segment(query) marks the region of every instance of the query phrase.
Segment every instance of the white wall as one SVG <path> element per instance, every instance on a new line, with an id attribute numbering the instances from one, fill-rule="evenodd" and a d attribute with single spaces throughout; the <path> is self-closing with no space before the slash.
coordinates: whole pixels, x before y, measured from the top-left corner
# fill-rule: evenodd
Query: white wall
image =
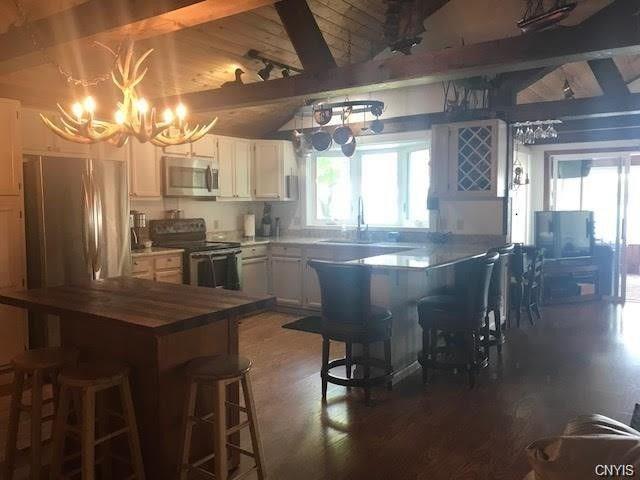
<path id="1" fill-rule="evenodd" d="M 165 218 L 165 210 L 174 209 L 181 209 L 183 218 L 204 218 L 206 222 L 208 231 L 213 232 L 243 230 L 242 216 L 247 213 L 254 213 L 258 222 L 262 215 L 264 203 L 260 202 L 219 202 L 207 200 L 200 200 L 184 198 L 143 199 L 131 198 L 131 210 L 139 210 L 147 213 L 149 219 L 160 219 Z"/>

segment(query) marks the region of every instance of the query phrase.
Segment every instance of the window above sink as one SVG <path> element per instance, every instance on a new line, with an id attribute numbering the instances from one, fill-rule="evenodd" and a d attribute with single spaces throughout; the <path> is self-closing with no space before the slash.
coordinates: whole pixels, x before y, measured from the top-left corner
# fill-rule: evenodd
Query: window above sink
<path id="1" fill-rule="evenodd" d="M 364 222 L 371 227 L 414 228 L 427 229 L 429 225 L 429 212 L 427 208 L 427 197 L 430 181 L 430 161 L 429 142 L 422 133 L 422 140 L 388 143 L 358 145 L 356 152 L 350 159 L 338 151 L 315 152 L 307 163 L 307 226 L 355 226 L 357 222 L 357 202 L 360 195 L 364 202 Z"/>

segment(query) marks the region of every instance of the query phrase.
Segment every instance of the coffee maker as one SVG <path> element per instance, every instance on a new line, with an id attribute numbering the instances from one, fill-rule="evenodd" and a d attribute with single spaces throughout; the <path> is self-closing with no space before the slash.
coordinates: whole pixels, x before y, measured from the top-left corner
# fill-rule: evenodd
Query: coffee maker
<path id="1" fill-rule="evenodd" d="M 148 231 L 146 214 L 143 212 L 132 210 L 130 213 L 130 224 L 131 246 L 132 250 L 145 249 L 145 244 L 149 239 L 149 231 Z"/>

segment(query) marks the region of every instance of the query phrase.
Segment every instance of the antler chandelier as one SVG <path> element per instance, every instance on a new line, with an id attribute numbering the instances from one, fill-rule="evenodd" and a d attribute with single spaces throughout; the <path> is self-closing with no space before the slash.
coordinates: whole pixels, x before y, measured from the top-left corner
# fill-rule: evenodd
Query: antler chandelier
<path id="1" fill-rule="evenodd" d="M 124 59 L 106 45 L 99 45 L 110 52 L 117 60 L 111 74 L 112 81 L 122 93 L 122 101 L 117 103 L 113 122 L 95 118 L 97 105 L 93 97 L 88 96 L 81 102 L 75 102 L 69 112 L 58 103 L 58 108 L 62 115 L 58 118 L 60 127 L 44 115 L 40 115 L 45 124 L 57 135 L 72 142 L 90 144 L 107 141 L 119 147 L 124 145 L 132 135 L 142 143 L 149 142 L 157 146 L 177 145 L 197 141 L 210 131 L 217 122 L 217 117 L 205 125 L 190 126 L 186 120 L 187 108 L 181 102 L 174 109 L 166 108 L 162 115 L 162 120 L 157 119 L 156 109 L 150 106 L 146 99 L 139 96 L 136 89 L 147 73 L 148 67 L 139 72 L 144 62 L 154 49 L 150 49 L 137 59 L 133 57 L 133 41 L 128 46 Z"/>

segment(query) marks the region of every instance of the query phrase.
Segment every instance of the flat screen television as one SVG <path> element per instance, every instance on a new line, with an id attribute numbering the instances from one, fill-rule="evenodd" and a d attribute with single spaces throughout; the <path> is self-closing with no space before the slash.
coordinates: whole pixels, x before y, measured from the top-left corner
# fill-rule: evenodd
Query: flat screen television
<path id="1" fill-rule="evenodd" d="M 594 216 L 592 211 L 537 211 L 535 215 L 535 245 L 539 248 L 544 248 L 546 258 L 567 258 L 591 256 L 593 251 L 594 241 Z"/>

